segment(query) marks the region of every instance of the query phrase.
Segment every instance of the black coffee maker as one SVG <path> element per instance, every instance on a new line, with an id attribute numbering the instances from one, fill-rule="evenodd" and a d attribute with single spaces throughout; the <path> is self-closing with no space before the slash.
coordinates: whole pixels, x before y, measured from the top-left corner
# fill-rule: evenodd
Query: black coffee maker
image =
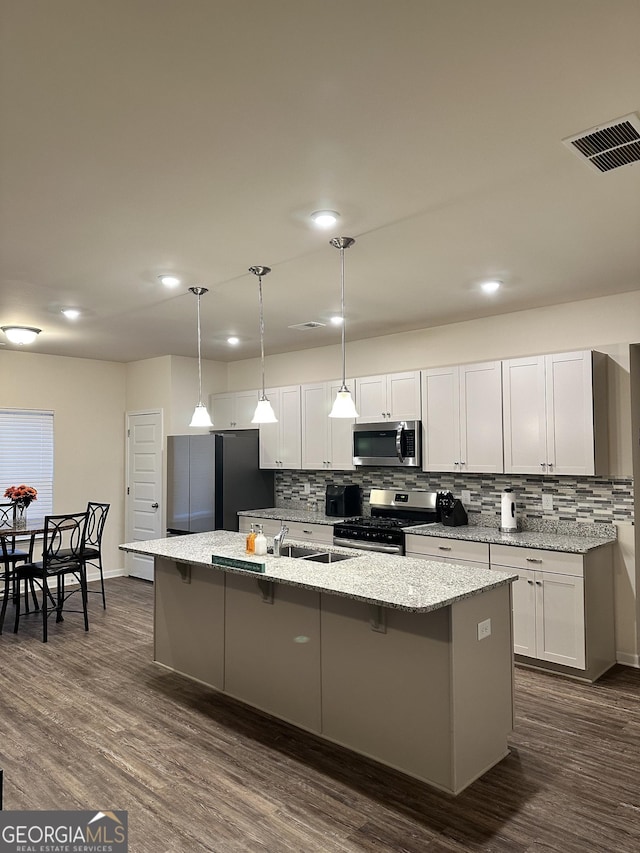
<path id="1" fill-rule="evenodd" d="M 439 521 L 446 526 L 462 526 L 468 524 L 468 517 L 463 505 L 460 500 L 456 499 L 450 491 L 438 491 L 436 499 L 436 510 Z"/>
<path id="2" fill-rule="evenodd" d="M 362 514 L 362 495 L 360 487 L 356 485 L 345 485 L 327 484 L 326 489 L 326 494 L 325 515 L 332 517 L 342 517 L 344 518 L 358 516 Z"/>

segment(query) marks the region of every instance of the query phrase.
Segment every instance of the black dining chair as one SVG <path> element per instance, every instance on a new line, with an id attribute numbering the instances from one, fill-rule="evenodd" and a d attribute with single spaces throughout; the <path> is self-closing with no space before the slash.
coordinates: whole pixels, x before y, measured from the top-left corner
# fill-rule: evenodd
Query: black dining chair
<path id="1" fill-rule="evenodd" d="M 110 504 L 106 503 L 88 502 L 87 507 L 87 516 L 84 541 L 84 555 L 85 563 L 93 566 L 98 569 L 100 574 L 101 590 L 87 590 L 91 593 L 101 592 L 104 610 L 106 607 L 106 603 L 101 549 L 102 537 Z"/>
<path id="2" fill-rule="evenodd" d="M 84 548 L 83 552 L 85 563 L 91 565 L 100 571 L 101 590 L 87 590 L 89 593 L 102 594 L 103 608 L 106 609 L 106 603 L 102 562 L 101 545 L 104 528 L 110 504 L 93 502 L 89 501 L 87 505 L 86 522 L 84 537 Z M 61 549 L 60 554 L 65 556 L 69 555 L 67 549 Z"/>
<path id="3" fill-rule="evenodd" d="M 5 576 L 5 584 L 11 579 L 13 599 L 19 594 L 18 584 L 13 571 L 17 562 L 32 561 L 33 538 L 31 536 L 28 551 L 16 547 L 16 535 L 2 537 L 3 543 L 2 560 L 6 567 Z M 16 515 L 16 506 L 14 502 L 0 503 L 0 528 L 15 527 Z M 39 607 L 33 584 L 29 584 L 25 589 L 25 609 L 29 611 L 29 602 L 28 597 L 30 589 L 33 599 L 34 606 L 37 611 Z M 2 623 L 0 619 L 0 635 L 2 631 Z"/>
<path id="4" fill-rule="evenodd" d="M 53 515 L 45 516 L 45 524 L 42 560 L 16 565 L 14 572 L 18 580 L 31 580 L 41 588 L 42 598 L 43 642 L 48 642 L 48 617 L 56 611 L 56 622 L 63 621 L 63 611 L 83 613 L 85 631 L 89 631 L 87 600 L 86 570 L 84 552 L 84 536 L 86 527 L 87 513 Z M 82 610 L 74 610 L 65 606 L 67 601 L 79 591 L 81 596 Z M 65 589 L 65 579 L 70 575 L 77 581 L 79 589 Z M 14 633 L 18 631 L 20 612 L 20 598 L 16 603 Z M 53 591 L 50 585 L 55 578 L 55 587 Z"/>

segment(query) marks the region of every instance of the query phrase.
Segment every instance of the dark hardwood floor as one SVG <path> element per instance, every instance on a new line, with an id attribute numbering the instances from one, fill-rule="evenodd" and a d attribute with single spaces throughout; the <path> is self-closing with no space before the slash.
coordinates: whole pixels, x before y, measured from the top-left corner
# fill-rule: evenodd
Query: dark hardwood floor
<path id="1" fill-rule="evenodd" d="M 131 853 L 215 851 L 219 853 L 307 853 L 491 851 L 510 853 L 637 853 L 640 849 L 640 671 L 618 666 L 593 686 L 523 669 L 516 670 L 517 721 L 509 757 L 455 799 L 249 709 L 151 663 L 152 585 L 129 578 L 107 580 L 107 612 L 102 611 L 98 596 L 90 596 L 90 633 L 84 634 L 80 615 L 68 615 L 62 625 L 51 624 L 49 644 L 42 644 L 40 619 L 34 613 L 21 620 L 19 635 L 13 635 L 11 608 L 0 641 L 0 765 L 5 771 L 4 809 L 128 809 Z"/>

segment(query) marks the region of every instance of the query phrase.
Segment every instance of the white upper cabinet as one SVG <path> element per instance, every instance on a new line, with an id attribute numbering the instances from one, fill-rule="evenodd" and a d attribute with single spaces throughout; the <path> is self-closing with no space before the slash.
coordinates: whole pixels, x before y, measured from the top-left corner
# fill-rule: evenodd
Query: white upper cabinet
<path id="1" fill-rule="evenodd" d="M 422 370 L 422 383 L 423 471 L 487 473 L 499 473 L 503 472 L 501 363 L 500 361 Z"/>
<path id="2" fill-rule="evenodd" d="M 588 350 L 525 358 L 503 361 L 504 401 L 505 468 L 506 473 L 551 474 L 581 476 L 607 473 L 606 356 Z"/>
<path id="3" fill-rule="evenodd" d="M 273 424 L 260 424 L 260 467 L 276 469 L 301 469 L 301 394 L 300 385 L 270 389 L 266 389 L 266 394 L 273 407 L 278 422 Z"/>
<path id="4" fill-rule="evenodd" d="M 365 377 L 355 380 L 358 417 L 358 422 L 365 423 L 405 420 L 418 420 L 420 416 L 420 404 L 421 396 L 419 371 L 406 372 Z"/>
<path id="5" fill-rule="evenodd" d="M 341 381 L 337 380 L 333 382 L 323 382 L 302 385 L 301 391 L 302 423 L 302 468 L 309 470 L 353 470 L 352 431 L 354 419 L 330 418 L 329 415 L 337 392 L 341 386 Z M 354 383 L 347 383 L 352 388 Z"/>
<path id="6" fill-rule="evenodd" d="M 230 392 L 210 395 L 210 410 L 215 429 L 256 429 L 256 425 L 251 423 L 258 400 L 258 391 L 243 391 L 241 392 Z"/>

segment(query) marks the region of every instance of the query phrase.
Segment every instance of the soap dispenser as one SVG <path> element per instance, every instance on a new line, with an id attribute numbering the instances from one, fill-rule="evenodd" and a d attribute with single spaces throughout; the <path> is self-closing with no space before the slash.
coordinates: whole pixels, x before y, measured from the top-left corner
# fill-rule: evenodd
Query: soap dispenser
<path id="1" fill-rule="evenodd" d="M 257 526 L 257 533 L 254 544 L 254 552 L 256 556 L 262 556 L 267 554 L 267 541 L 265 536 L 263 532 L 263 527 L 260 523 Z"/>

